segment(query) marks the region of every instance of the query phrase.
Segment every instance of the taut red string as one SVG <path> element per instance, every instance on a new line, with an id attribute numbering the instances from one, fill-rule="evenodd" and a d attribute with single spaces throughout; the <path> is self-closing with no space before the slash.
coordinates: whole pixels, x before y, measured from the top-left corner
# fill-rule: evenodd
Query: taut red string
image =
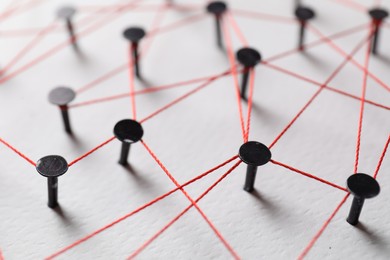
<path id="1" fill-rule="evenodd" d="M 83 155 L 77 158 L 68 164 L 69 167 L 73 165 L 83 159 L 87 157 L 93 153 L 109 143 L 115 139 L 115 136 L 114 136 L 109 139 L 105 141 L 96 147 L 89 151 Z"/>
<path id="2" fill-rule="evenodd" d="M 108 229 L 130 217 L 143 210 L 151 206 L 161 200 L 169 196 L 180 189 L 180 187 L 183 188 L 199 180 L 213 172 L 219 169 L 238 158 L 237 155 L 219 165 L 209 170 L 194 178 L 182 185 L 156 198 L 140 207 L 133 211 L 119 218 L 105 226 L 99 229 L 67 246 L 53 254 L 44 259 L 53 259 L 82 243 L 88 240 L 102 232 Z"/>
<path id="3" fill-rule="evenodd" d="M 180 190 L 184 195 L 191 203 L 197 210 L 211 228 L 227 249 L 232 255 L 234 258 L 239 259 L 239 258 L 235 251 L 222 235 L 218 229 L 216 227 L 211 221 L 197 204 L 188 193 L 184 190 L 173 176 L 163 164 L 160 160 L 156 155 L 145 142 L 144 140 L 140 140 L 148 152 L 168 177 Z"/>
<path id="4" fill-rule="evenodd" d="M 343 61 L 330 76 L 326 81 L 315 93 L 303 107 L 298 113 L 275 139 L 268 148 L 272 148 L 287 131 L 295 122 L 316 98 L 322 91 L 327 84 L 336 76 L 352 57 L 367 41 L 371 39 L 371 34 L 370 37 L 369 36 L 367 40 L 365 37 L 364 41 L 360 42 L 351 53 L 351 54 L 346 57 Z"/>
<path id="5" fill-rule="evenodd" d="M 365 101 L 364 103 L 366 93 L 367 85 L 367 81 L 368 71 L 369 61 L 371 46 L 371 41 L 369 41 L 366 52 L 365 56 L 364 67 L 363 80 L 361 96 L 361 100 L 359 116 L 358 131 L 357 136 L 356 147 L 355 160 L 354 169 L 354 173 L 357 173 L 359 161 L 360 150 L 361 138 L 363 119 Z M 374 29 L 372 26 L 370 33 L 370 40 L 373 35 L 374 31 Z"/>
<path id="6" fill-rule="evenodd" d="M 335 216 L 339 210 L 346 201 L 350 194 L 348 193 L 341 201 L 337 206 L 336 208 L 332 213 L 329 218 L 328 218 L 320 229 L 309 243 L 303 251 L 298 257 L 298 260 L 302 260 L 309 252 L 320 237 L 323 233 L 329 224 Z"/>
<path id="7" fill-rule="evenodd" d="M 186 208 L 166 225 L 154 235 L 144 243 L 135 251 L 127 258 L 129 259 L 133 259 L 139 254 L 158 237 L 164 232 L 178 220 L 188 211 L 195 205 L 193 203 Z M 198 202 L 204 197 L 213 189 L 224 179 L 236 168 L 241 164 L 241 161 L 239 161 L 221 177 L 211 186 L 195 200 L 196 204 Z M 236 256 L 235 254 L 235 259 L 240 259 L 237 254 Z"/>
<path id="8" fill-rule="evenodd" d="M 374 177 L 376 179 L 382 164 L 383 160 L 385 156 L 390 143 L 390 134 L 389 136 L 386 143 L 382 153 L 379 160 L 378 164 L 375 170 L 373 178 Z"/>
<path id="9" fill-rule="evenodd" d="M 318 181 L 326 184 L 333 187 L 343 191 L 347 192 L 349 191 L 345 188 L 331 182 L 327 181 L 323 179 L 313 175 L 297 169 L 293 167 L 282 163 L 274 160 L 271 160 L 272 163 L 278 165 L 295 172 L 307 177 L 311 178 Z"/>
<path id="10" fill-rule="evenodd" d="M 22 158 L 24 159 L 31 164 L 31 165 L 36 166 L 36 163 L 24 154 L 11 145 L 7 142 L 1 138 L 0 137 L 0 142 L 2 143 L 12 150 Z"/>

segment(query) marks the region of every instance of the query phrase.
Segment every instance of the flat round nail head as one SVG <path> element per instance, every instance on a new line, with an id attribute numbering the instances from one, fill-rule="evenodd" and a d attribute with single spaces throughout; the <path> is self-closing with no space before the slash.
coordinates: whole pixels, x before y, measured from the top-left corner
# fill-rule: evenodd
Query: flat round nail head
<path id="1" fill-rule="evenodd" d="M 236 57 L 239 62 L 246 67 L 253 67 L 256 65 L 260 62 L 261 62 L 261 55 L 257 50 L 250 48 L 241 48 L 243 49 L 238 50 L 236 54 Z"/>
<path id="2" fill-rule="evenodd" d="M 214 1 L 216 2 L 212 2 L 207 5 L 207 11 L 215 15 L 222 15 L 227 10 L 227 6 L 225 2 L 219 1 Z"/>
<path id="3" fill-rule="evenodd" d="M 296 18 L 301 21 L 307 21 L 314 18 L 315 17 L 315 13 L 312 9 L 305 7 L 298 7 L 295 11 Z"/>
<path id="4" fill-rule="evenodd" d="M 129 143 L 134 143 L 139 141 L 142 139 L 144 132 L 141 124 L 138 122 L 134 120 L 128 119 L 127 119 L 119 121 L 115 126 L 114 129 L 114 134 L 119 141 Z"/>
<path id="5" fill-rule="evenodd" d="M 245 143 L 240 147 L 239 152 L 239 156 L 242 161 L 247 164 L 253 166 L 259 166 L 263 165 L 267 163 L 271 160 L 272 155 L 271 152 L 268 147 L 263 144 L 259 142 L 254 141 L 250 141 L 246 143 Z"/>
<path id="6" fill-rule="evenodd" d="M 38 173 L 45 177 L 58 177 L 66 173 L 68 169 L 68 164 L 66 160 L 62 157 L 57 155 L 50 155 L 44 157 L 37 161 L 36 165 L 36 169 Z"/>
<path id="7" fill-rule="evenodd" d="M 353 195 L 360 198 L 367 199 L 372 198 L 378 195 L 380 191 L 380 187 L 378 183 L 374 178 L 369 175 L 361 173 L 357 173 L 352 175 L 347 179 L 347 188 L 350 192 Z"/>
<path id="8" fill-rule="evenodd" d="M 127 28 L 123 33 L 123 36 L 128 40 L 132 42 L 139 42 L 146 34 L 144 30 L 142 28 L 138 27 L 129 27 L 131 28 Z"/>
<path id="9" fill-rule="evenodd" d="M 73 101 L 76 96 L 76 93 L 71 88 L 67 87 L 64 87 L 60 86 L 62 87 L 57 87 L 52 90 L 49 94 L 48 98 L 50 103 L 60 106 L 68 105 L 71 101 Z"/>
<path id="10" fill-rule="evenodd" d="M 388 11 L 387 11 L 383 9 L 376 8 L 374 9 L 369 10 L 369 14 L 371 18 L 375 20 L 380 21 L 388 17 L 389 14 Z"/>
<path id="11" fill-rule="evenodd" d="M 61 19 L 70 19 L 75 15 L 76 11 L 77 10 L 73 7 L 69 6 L 65 6 L 58 9 L 57 13 L 57 17 Z"/>

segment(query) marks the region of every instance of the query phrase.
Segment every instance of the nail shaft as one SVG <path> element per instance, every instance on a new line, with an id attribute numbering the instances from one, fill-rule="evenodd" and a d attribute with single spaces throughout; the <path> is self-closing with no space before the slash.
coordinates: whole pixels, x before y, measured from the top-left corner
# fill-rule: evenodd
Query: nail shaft
<path id="1" fill-rule="evenodd" d="M 56 177 L 49 177 L 47 178 L 48 184 L 48 206 L 51 208 L 55 208 L 57 205 L 58 207 L 58 178 Z"/>
<path id="2" fill-rule="evenodd" d="M 127 165 L 128 163 L 128 158 L 130 150 L 130 148 L 131 144 L 126 142 L 122 142 L 122 144 L 120 156 L 119 164 L 123 165 Z"/>
<path id="3" fill-rule="evenodd" d="M 132 44 L 131 42 L 132 46 L 132 53 L 134 61 L 135 71 L 135 75 L 139 78 L 141 78 L 140 74 L 139 59 L 138 47 L 138 43 L 133 42 Z"/>
<path id="4" fill-rule="evenodd" d="M 357 225 L 358 223 L 359 218 L 365 199 L 356 197 L 354 197 L 349 214 L 347 220 L 347 222 L 351 224 L 352 225 Z"/>
<path id="5" fill-rule="evenodd" d="M 247 90 L 248 81 L 249 77 L 250 69 L 249 67 L 245 67 L 242 75 L 241 92 L 241 97 L 243 100 L 247 100 L 246 92 Z"/>
<path id="6" fill-rule="evenodd" d="M 377 48 L 379 36 L 379 23 L 376 22 L 374 25 L 374 33 L 372 41 L 372 45 L 371 50 L 372 54 L 376 55 L 377 53 Z"/>
<path id="7" fill-rule="evenodd" d="M 216 27 L 217 43 L 218 47 L 222 49 L 223 48 L 222 41 L 221 23 L 222 16 L 220 15 L 216 15 L 215 19 L 216 23 Z"/>
<path id="8" fill-rule="evenodd" d="M 246 177 L 244 186 L 244 190 L 250 192 L 254 190 L 254 186 L 257 170 L 258 167 L 256 166 L 249 165 L 247 166 Z"/>
<path id="9" fill-rule="evenodd" d="M 300 26 L 299 39 L 298 46 L 300 50 L 304 50 L 304 42 L 306 27 L 306 22 L 302 21 L 300 22 Z"/>
<path id="10" fill-rule="evenodd" d="M 68 110 L 68 106 L 66 105 L 62 105 L 64 106 L 60 106 L 60 108 L 64 124 L 65 130 L 68 133 L 72 133 L 70 122 Z"/>

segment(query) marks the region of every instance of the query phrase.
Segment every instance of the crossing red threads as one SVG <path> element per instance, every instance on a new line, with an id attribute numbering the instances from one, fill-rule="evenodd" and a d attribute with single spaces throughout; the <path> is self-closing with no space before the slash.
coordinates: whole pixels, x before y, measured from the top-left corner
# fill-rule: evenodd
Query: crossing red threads
<path id="1" fill-rule="evenodd" d="M 245 138 L 244 142 L 248 142 L 250 128 L 251 118 L 252 109 L 253 99 L 254 87 L 255 77 L 254 68 L 251 68 L 250 71 L 249 91 L 248 102 L 247 121 L 246 129 Z"/>
<path id="2" fill-rule="evenodd" d="M 382 153 L 381 155 L 377 166 L 373 177 L 376 179 L 380 169 L 385 156 L 390 143 L 390 134 L 389 136 L 386 143 Z"/>
<path id="3" fill-rule="evenodd" d="M 135 251 L 127 258 L 129 259 L 133 259 L 138 255 L 157 238 L 171 226 L 193 207 L 193 203 L 186 208 L 178 215 L 160 230 L 144 243 Z M 213 189 L 224 179 L 240 165 L 242 161 L 238 161 L 237 163 L 222 176 L 211 186 L 203 193 L 197 198 L 195 202 L 198 202 L 204 197 Z M 235 255 L 235 259 L 241 259 L 236 255 Z"/>
<path id="4" fill-rule="evenodd" d="M 130 43 L 129 46 L 129 54 L 128 52 L 129 58 L 129 64 L 128 62 L 129 73 L 130 91 L 131 95 L 130 95 L 133 118 L 135 121 L 136 119 L 136 110 L 135 95 L 133 94 L 135 89 L 134 82 L 134 63 L 136 58 L 133 57 L 133 48 L 135 48 L 134 44 Z"/>
<path id="5" fill-rule="evenodd" d="M 271 160 L 272 163 L 276 165 L 278 165 L 295 172 L 307 177 L 311 178 L 318 181 L 333 187 L 343 191 L 348 192 L 348 190 L 347 189 L 336 184 L 330 182 L 318 177 L 313 175 L 297 169 L 293 167 L 282 163 L 274 160 Z"/>
<path id="6" fill-rule="evenodd" d="M 153 31 L 158 32 L 159 28 L 159 26 L 162 22 L 165 16 L 166 12 L 166 10 L 168 10 L 166 5 L 164 5 L 159 7 L 155 16 L 152 22 L 152 24 L 150 28 L 150 31 Z M 144 48 L 143 48 L 141 53 L 142 53 L 144 57 L 145 54 L 143 53 L 146 53 L 150 48 L 150 47 L 152 44 L 154 37 L 153 37 L 149 37 L 147 41 Z M 154 33 L 154 35 L 155 37 L 156 33 Z"/>
<path id="7" fill-rule="evenodd" d="M 344 51 L 339 47 L 330 39 L 325 36 L 317 29 L 312 25 L 308 25 L 308 28 L 321 37 L 325 38 L 325 43 L 326 43 L 336 51 L 340 53 L 341 55 L 345 56 L 347 55 L 345 51 Z M 376 82 L 381 86 L 387 90 L 390 91 L 390 86 L 389 86 L 386 84 L 380 79 L 369 71 L 367 71 L 368 76 Z M 364 72 L 367 70 L 366 68 L 359 63 L 354 59 L 351 59 L 352 64 L 353 64 L 358 68 Z M 371 23 L 371 29 L 373 25 Z"/>
<path id="8" fill-rule="evenodd" d="M 105 226 L 84 237 L 69 245 L 65 247 L 59 251 L 45 258 L 46 259 L 53 259 L 61 255 L 71 249 L 95 236 L 104 231 L 125 220 L 139 212 L 149 207 L 165 198 L 169 196 L 181 188 L 178 187 L 158 197 L 129 213 L 119 218 Z M 183 188 L 195 182 L 212 173 L 233 161 L 239 157 L 236 155 L 217 166 L 188 181 L 179 187 Z"/>
<path id="9" fill-rule="evenodd" d="M 227 52 L 229 60 L 231 71 L 233 78 L 236 95 L 237 103 L 238 107 L 239 117 L 241 128 L 242 130 L 243 140 L 245 140 L 245 131 L 244 120 L 241 101 L 240 90 L 237 73 L 237 70 L 233 50 L 231 38 L 228 28 L 223 19 L 222 23 L 223 37 L 225 42 L 227 46 Z"/>
<path id="10" fill-rule="evenodd" d="M 300 260 L 304 259 L 304 258 L 309 252 L 328 226 L 339 210 L 346 201 L 350 194 L 348 193 L 337 206 L 335 210 L 332 213 L 329 218 L 328 218 L 320 229 L 300 255 L 299 255 L 297 259 Z"/>
<path id="11" fill-rule="evenodd" d="M 69 167 L 73 165 L 83 159 L 90 155 L 96 151 L 109 143 L 113 140 L 115 139 L 115 137 L 111 137 L 111 138 L 104 142 L 99 145 L 83 155 L 77 158 L 68 164 Z"/>
<path id="12" fill-rule="evenodd" d="M 363 30 L 364 29 L 368 28 L 368 24 L 363 24 L 365 25 L 360 25 L 334 34 L 327 37 L 327 39 L 333 39 L 333 40 L 347 36 Z M 275 55 L 268 58 L 264 61 L 262 62 L 269 62 L 277 60 L 283 58 L 301 51 L 298 47 L 293 49 L 289 50 Z M 308 49 L 325 43 L 326 39 L 323 37 L 319 37 L 322 39 L 311 42 L 312 43 L 304 44 L 304 49 Z"/>
<path id="13" fill-rule="evenodd" d="M 190 80 L 184 81 L 179 82 L 166 85 L 159 86 L 153 87 L 148 87 L 147 89 L 139 90 L 136 91 L 132 94 L 136 95 L 140 95 L 152 93 L 160 91 L 162 91 L 174 88 L 187 86 L 190 84 L 201 82 L 204 82 L 218 75 L 212 75 L 214 76 L 209 76 Z M 68 106 L 68 108 L 73 108 L 78 107 L 95 104 L 123 98 L 127 98 L 132 93 L 121 93 L 123 94 L 119 94 L 111 96 L 95 99 L 78 103 L 73 104 Z M 220 75 L 222 77 L 229 75 L 230 75 L 230 70 Z"/>
<path id="14" fill-rule="evenodd" d="M 12 150 L 22 158 L 24 159 L 31 164 L 31 165 L 36 166 L 36 163 L 28 157 L 22 153 L 14 147 L 12 146 L 7 142 L 1 138 L 0 137 L 0 142 L 4 144 L 6 146 Z"/>
<path id="15" fill-rule="evenodd" d="M 95 80 L 89 83 L 75 92 L 79 94 L 105 81 L 118 74 L 126 69 L 128 69 L 129 64 L 127 63 L 116 68 Z M 173 23 L 164 27 L 158 28 L 154 30 L 153 30 L 147 34 L 147 38 L 150 39 L 154 37 L 157 33 L 164 32 L 175 29 L 186 24 L 197 21 L 204 17 L 204 15 L 199 15 L 188 18 L 189 19 L 184 19 L 178 22 Z M 145 50 L 143 49 L 140 54 L 141 57 L 144 54 Z"/>
<path id="16" fill-rule="evenodd" d="M 323 84 L 321 83 L 296 73 L 283 68 L 266 62 L 261 63 L 270 68 L 275 70 L 302 80 L 310 83 L 314 85 L 320 86 Z M 327 84 L 324 88 L 329 91 L 357 100 L 361 101 L 361 98 L 341 90 L 332 87 L 328 85 Z M 376 106 L 383 109 L 390 110 L 390 107 L 377 103 L 367 99 L 364 99 L 364 102 L 368 104 Z"/>
<path id="17" fill-rule="evenodd" d="M 155 154 L 145 142 L 144 140 L 141 140 L 141 142 L 148 152 L 153 158 L 160 167 L 165 173 L 168 177 L 180 190 L 184 195 L 191 203 L 197 210 L 211 228 L 233 257 L 237 259 L 239 258 L 235 251 L 222 235 L 220 232 L 203 211 L 192 198 L 180 185 L 177 181 Z"/>
<path id="18" fill-rule="evenodd" d="M 136 91 L 132 94 L 136 95 L 140 95 L 147 94 L 170 89 L 175 88 L 187 86 L 194 83 L 203 82 L 207 81 L 216 76 L 224 77 L 228 75 L 230 75 L 230 70 L 229 70 L 224 73 L 195 79 L 184 81 L 179 82 L 165 85 L 153 87 L 148 87 L 147 89 L 139 90 Z M 119 94 L 111 96 L 95 99 L 83 102 L 73 104 L 68 106 L 68 108 L 72 108 L 89 105 L 119 99 L 123 98 L 127 98 L 132 93 L 121 93 L 123 94 Z"/>
<path id="19" fill-rule="evenodd" d="M 40 31 L 37 34 L 16 56 L 4 67 L 3 71 L 6 72 L 8 71 L 22 58 L 30 51 L 40 42 L 41 42 L 48 33 L 53 30 L 59 25 L 55 23 L 57 22 L 55 21 L 54 21 Z"/>
<path id="20" fill-rule="evenodd" d="M 292 24 L 296 23 L 296 20 L 293 18 L 280 16 L 269 14 L 258 12 L 247 10 L 233 9 L 232 12 L 237 15 L 249 18 L 251 18 L 263 20 L 267 20 L 275 22 L 287 23 Z"/>
<path id="21" fill-rule="evenodd" d="M 248 47 L 249 44 L 248 44 L 247 40 L 242 32 L 235 19 L 232 13 L 230 12 L 228 12 L 227 17 L 229 20 L 232 27 L 234 31 L 238 37 L 240 41 L 243 46 L 244 47 Z"/>
<path id="22" fill-rule="evenodd" d="M 39 6 L 37 5 L 44 1 L 42 0 L 34 0 L 25 4 L 16 6 L 17 7 L 13 7 L 13 3 L 12 2 L 12 7 L 14 8 L 11 8 L 1 14 L 0 15 L 0 21 L 3 21 L 7 19 L 23 12 L 27 11 L 32 8 L 37 6 Z M 16 2 L 18 1 L 13 0 L 13 2 L 17 3 Z"/>
<path id="23" fill-rule="evenodd" d="M 215 76 L 211 78 L 204 83 L 187 93 L 174 100 L 156 111 L 151 114 L 140 121 L 141 124 L 146 121 L 150 119 L 164 111 L 176 104 L 192 95 L 208 86 L 213 82 L 218 79 L 222 77 L 225 73 L 223 73 L 216 76 Z"/>
<path id="24" fill-rule="evenodd" d="M 280 139 L 295 122 L 310 105 L 317 97 L 322 91 L 325 87 L 341 70 L 353 56 L 367 41 L 371 39 L 371 34 L 370 37 L 366 38 L 356 46 L 348 57 L 347 56 L 344 60 L 328 78 L 324 84 L 319 88 L 309 100 L 298 113 L 283 130 L 275 139 L 268 148 L 272 148 Z"/>
<path id="25" fill-rule="evenodd" d="M 370 54 L 371 48 L 371 40 L 367 46 L 367 48 L 364 63 L 363 83 L 361 95 L 361 100 L 359 116 L 358 131 L 356 145 L 355 161 L 354 168 L 354 173 L 357 173 L 358 168 L 360 151 L 361 139 L 362 128 L 365 103 L 364 101 L 366 93 L 367 85 L 367 81 L 369 61 Z M 370 40 L 373 35 L 374 31 L 374 27 L 372 27 L 371 29 L 370 36 Z"/>
<path id="26" fill-rule="evenodd" d="M 6 75 L 0 79 L 0 83 L 3 83 L 9 80 L 39 63 L 43 61 L 52 56 L 71 44 L 72 44 L 73 40 L 72 38 L 68 38 L 65 42 L 55 46 L 26 64 L 21 67 L 13 72 Z M 88 35 L 97 30 L 102 28 L 108 24 L 119 18 L 120 16 L 117 12 L 123 13 L 124 9 L 128 9 L 131 7 L 136 7 L 136 5 L 132 3 L 129 3 L 126 8 L 116 10 L 116 13 L 111 13 L 89 27 L 81 32 L 76 34 L 76 37 L 79 39 Z M 134 3 L 141 0 L 133 0 Z"/>

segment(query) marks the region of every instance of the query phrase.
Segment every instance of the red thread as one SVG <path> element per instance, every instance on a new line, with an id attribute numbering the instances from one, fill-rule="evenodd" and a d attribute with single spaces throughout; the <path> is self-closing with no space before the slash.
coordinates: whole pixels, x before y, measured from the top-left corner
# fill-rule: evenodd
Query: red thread
<path id="1" fill-rule="evenodd" d="M 300 174 L 318 181 L 326 184 L 333 187 L 343 191 L 348 192 L 348 190 L 347 189 L 336 184 L 330 182 L 318 177 L 313 175 L 297 169 L 277 161 L 273 160 L 271 160 L 272 163 L 278 165 L 295 172 Z"/>
<path id="2" fill-rule="evenodd" d="M 130 217 L 154 204 L 163 199 L 167 197 L 180 189 L 181 188 L 178 187 L 156 198 L 140 207 L 133 211 L 119 218 L 105 226 L 99 229 L 67 246 L 53 254 L 44 259 L 53 259 L 73 248 L 78 245 L 88 240 L 102 232 L 119 223 Z M 236 155 L 219 165 L 215 167 L 188 181 L 184 184 L 180 186 L 182 188 L 187 186 L 199 180 L 222 167 L 235 160 L 239 157 Z"/>
<path id="3" fill-rule="evenodd" d="M 126 63 L 126 64 L 121 65 L 112 70 L 100 77 L 96 79 L 84 86 L 77 90 L 76 91 L 77 94 L 79 94 L 101 83 L 109 79 L 119 73 L 128 68 L 129 64 L 130 63 Z"/>
<path id="4" fill-rule="evenodd" d="M 322 86 L 322 84 L 321 83 L 303 76 L 296 73 L 283 68 L 266 62 L 261 63 L 268 67 L 281 72 L 287 75 L 289 75 L 302 80 L 313 84 L 318 86 Z M 325 85 L 324 88 L 335 93 L 352 98 L 356 100 L 361 100 L 361 97 L 358 97 L 349 93 L 343 91 L 329 86 L 330 85 Z M 390 107 L 377 103 L 367 99 L 364 99 L 364 102 L 384 109 L 389 110 L 390 110 Z"/>
<path id="5" fill-rule="evenodd" d="M 165 173 L 168 177 L 180 190 L 184 195 L 191 203 L 197 210 L 214 232 L 234 258 L 239 259 L 239 257 L 231 246 L 222 235 L 218 229 L 216 227 L 201 209 L 188 193 L 184 190 L 173 176 L 150 148 L 144 141 L 145 140 L 141 140 L 141 142 L 148 152 L 153 158 L 160 167 Z"/>
<path id="6" fill-rule="evenodd" d="M 353 59 L 351 59 L 351 62 L 358 68 L 364 72 L 368 74 L 368 76 L 369 76 L 381 86 L 387 90 L 390 91 L 390 86 L 389 86 L 386 84 L 376 76 L 369 71 L 367 71 L 367 68 L 366 68 Z M 322 34 L 319 30 L 313 27 L 313 25 L 308 26 L 308 28 L 321 37 L 325 38 L 325 42 L 329 44 L 328 45 L 335 49 L 335 50 L 345 57 L 347 54 L 330 39 Z M 371 27 L 372 29 L 372 24 Z"/>
<path id="7" fill-rule="evenodd" d="M 367 47 L 364 64 L 363 84 L 362 89 L 361 98 L 361 102 L 359 116 L 358 131 L 356 145 L 355 161 L 354 168 L 354 173 L 357 173 L 359 161 L 360 148 L 361 142 L 361 138 L 363 119 L 364 110 L 364 106 L 365 102 L 364 101 L 366 93 L 367 85 L 367 80 L 369 61 L 371 46 L 371 41 L 370 41 Z M 370 40 L 373 35 L 374 31 L 373 27 L 372 26 L 370 33 Z"/>
<path id="8" fill-rule="evenodd" d="M 128 68 L 128 63 L 126 63 L 116 68 L 104 75 L 95 80 L 83 87 L 76 91 L 78 93 L 84 92 L 85 91 L 109 79 L 119 73 Z M 173 23 L 167 26 L 162 28 L 158 28 L 153 31 L 148 33 L 148 38 L 153 37 L 159 32 L 169 31 L 185 24 L 199 20 L 199 19 L 204 17 L 204 15 L 198 15 L 188 18 L 189 19 L 184 19 L 178 22 Z M 142 51 L 141 54 L 142 56 Z"/>
<path id="9" fill-rule="evenodd" d="M 310 99 L 298 113 L 292 120 L 274 140 L 268 148 L 272 148 L 287 131 L 295 122 L 316 98 L 322 91 L 327 84 L 336 76 L 352 57 L 367 41 L 365 37 L 364 41 L 360 42 L 351 53 L 352 54 L 348 55 L 332 74 L 330 76 L 326 81 L 315 93 Z M 368 37 L 369 41 L 370 37 Z"/>
<path id="10" fill-rule="evenodd" d="M 365 12 L 367 11 L 367 7 L 364 6 L 353 1 L 347 0 L 332 0 L 335 2 L 339 4 L 346 5 L 346 6 L 351 8 L 360 12 Z"/>
<path id="11" fill-rule="evenodd" d="M 32 67 L 42 61 L 50 57 L 71 44 L 72 44 L 73 40 L 71 37 L 64 42 L 56 46 L 34 59 L 13 72 L 12 72 L 5 76 L 0 79 L 0 83 L 3 83 L 9 80 L 19 74 Z M 120 17 L 121 16 L 116 13 L 124 10 L 117 10 L 117 12 L 111 14 L 106 17 L 88 28 L 80 33 L 76 34 L 76 38 L 80 39 L 79 38 L 87 35 L 99 29 Z M 128 8 L 133 6 L 137 7 L 132 3 L 127 5 Z M 133 0 L 134 3 L 141 0 Z M 110 16 L 114 16 L 113 18 Z"/>
<path id="12" fill-rule="evenodd" d="M 109 143 L 116 138 L 114 137 L 116 136 L 112 137 L 106 141 L 102 143 L 88 152 L 81 156 L 77 158 L 68 164 L 69 167 L 73 165 L 83 159 L 90 155 L 96 151 Z"/>
<path id="13" fill-rule="evenodd" d="M 55 20 L 54 22 L 50 23 L 49 25 L 38 32 L 36 36 L 32 39 L 32 41 L 27 44 L 4 68 L 3 71 L 6 72 L 11 68 L 22 58 L 30 51 L 41 41 L 42 41 L 47 34 L 58 26 L 58 23 L 57 25 Z"/>
<path id="14" fill-rule="evenodd" d="M 231 12 L 229 12 L 227 16 L 233 29 L 238 37 L 240 41 L 243 46 L 244 47 L 248 47 L 249 45 L 247 41 L 247 40 L 242 32 L 239 27 Z"/>
<path id="15" fill-rule="evenodd" d="M 7 19 L 8 18 L 13 17 L 17 14 L 19 14 L 30 9 L 31 8 L 35 7 L 40 3 L 44 1 L 42 0 L 34 0 L 20 6 L 17 6 L 4 12 L 0 15 L 0 21 L 3 21 Z M 16 3 L 18 1 L 13 0 L 13 2 L 15 2 Z M 12 6 L 15 3 L 11 3 Z"/>
<path id="16" fill-rule="evenodd" d="M 309 252 L 319 238 L 323 233 L 326 228 L 342 206 L 345 202 L 350 194 L 348 193 L 342 200 L 338 205 L 334 211 L 332 212 L 331 216 L 327 219 L 323 225 L 317 233 L 309 243 L 308 245 L 298 257 L 298 260 L 302 260 Z"/>
<path id="17" fill-rule="evenodd" d="M 292 24 L 296 23 L 296 20 L 293 18 L 280 16 L 263 13 L 247 10 L 233 9 L 232 12 L 237 15 L 239 15 L 245 17 L 257 19 L 274 21 L 275 22 L 279 22 Z"/>
<path id="18" fill-rule="evenodd" d="M 15 148 L 16 147 L 11 146 L 11 145 L 1 138 L 0 137 L 0 142 L 2 143 L 12 150 L 22 158 L 26 160 L 28 162 L 34 166 L 36 166 L 36 163 L 28 157 Z"/>
<path id="19" fill-rule="evenodd" d="M 154 112 L 140 121 L 140 123 L 142 123 L 150 119 L 160 113 L 166 110 L 175 104 L 185 99 L 195 93 L 206 87 L 212 83 L 214 81 L 218 79 L 223 75 L 226 73 L 222 73 L 217 76 L 215 76 L 211 78 L 204 83 L 198 87 L 187 93 L 183 95 L 171 102 Z"/>
<path id="20" fill-rule="evenodd" d="M 377 166 L 373 177 L 376 179 L 382 164 L 384 158 L 386 154 L 387 150 L 389 146 L 390 140 L 390 134 L 389 136 L 386 143 L 382 153 L 381 155 Z"/>
<path id="21" fill-rule="evenodd" d="M 250 127 L 251 119 L 252 107 L 253 101 L 254 85 L 255 75 L 254 70 L 252 67 L 250 70 L 250 75 L 249 90 L 248 103 L 247 120 L 247 124 L 246 129 L 245 138 L 244 142 L 248 142 Z"/>
<path id="22" fill-rule="evenodd" d="M 223 20 L 222 24 L 223 34 L 227 47 L 227 51 L 232 74 L 235 88 L 237 104 L 238 106 L 239 118 L 242 131 L 243 138 L 245 141 L 245 131 L 244 120 L 241 101 L 240 90 L 237 74 L 236 64 L 235 63 L 235 59 L 232 46 L 231 38 L 228 27 L 227 26 Z"/>
<path id="23" fill-rule="evenodd" d="M 194 79 L 160 86 L 152 87 L 148 87 L 147 89 L 139 90 L 134 92 L 133 95 L 138 95 L 146 94 L 170 89 L 180 87 L 187 86 L 194 83 L 203 82 L 209 80 L 215 76 L 222 77 L 229 75 L 231 73 L 230 70 L 226 72 L 225 73 L 211 76 Z M 126 98 L 130 95 L 132 95 L 131 93 L 121 93 L 123 94 L 119 94 L 111 96 L 95 99 L 78 103 L 73 104 L 68 106 L 68 108 L 73 108 L 92 104 L 104 102 L 122 98 Z"/>
<path id="24" fill-rule="evenodd" d="M 306 49 L 314 47 L 323 44 L 328 39 L 336 39 L 347 36 L 354 33 L 359 32 L 363 29 L 365 29 L 369 26 L 366 24 L 362 25 L 361 25 L 342 31 L 337 33 L 327 37 L 328 38 L 321 37 L 321 39 L 304 45 L 304 49 Z M 263 61 L 264 62 L 269 62 L 277 60 L 286 57 L 290 55 L 301 51 L 300 48 L 295 48 L 279 54 L 277 54 Z"/>
<path id="25" fill-rule="evenodd" d="M 135 251 L 127 258 L 129 259 L 133 259 L 140 253 L 158 237 L 172 225 L 183 216 L 186 212 L 192 208 L 193 204 L 191 204 L 186 208 L 166 225 L 154 235 L 144 243 Z M 239 161 L 221 177 L 211 186 L 203 193 L 202 192 L 201 196 L 197 198 L 195 202 L 198 202 L 205 196 L 214 188 L 236 168 L 237 168 L 239 164 L 243 161 Z M 235 259 L 239 259 L 240 258 L 236 255 Z"/>

